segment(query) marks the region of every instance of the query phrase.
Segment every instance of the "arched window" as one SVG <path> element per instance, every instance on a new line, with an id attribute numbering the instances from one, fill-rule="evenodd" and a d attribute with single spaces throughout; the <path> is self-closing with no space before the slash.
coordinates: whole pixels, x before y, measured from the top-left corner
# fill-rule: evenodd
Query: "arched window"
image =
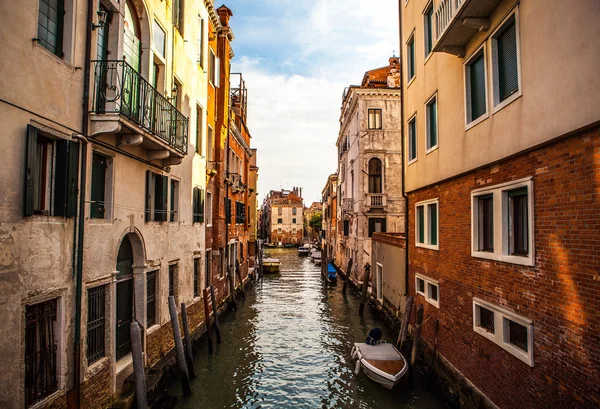
<path id="1" fill-rule="evenodd" d="M 368 191 L 370 193 L 382 193 L 382 164 L 380 159 L 376 158 L 372 158 L 369 160 L 368 167 L 369 182 Z"/>
<path id="2" fill-rule="evenodd" d="M 126 61 L 135 71 L 140 72 L 141 42 L 141 31 L 139 27 L 137 14 L 134 6 L 127 0 L 125 9 L 124 24 L 123 50 Z"/>

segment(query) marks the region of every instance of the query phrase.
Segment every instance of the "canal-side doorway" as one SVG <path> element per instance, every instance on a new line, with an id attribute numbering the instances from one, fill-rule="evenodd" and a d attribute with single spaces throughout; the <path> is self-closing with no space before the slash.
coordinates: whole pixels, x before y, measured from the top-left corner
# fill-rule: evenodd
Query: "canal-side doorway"
<path id="1" fill-rule="evenodd" d="M 130 332 L 129 328 L 133 317 L 133 251 L 131 242 L 127 235 L 123 239 L 119 248 L 117 259 L 117 276 L 116 317 L 117 321 L 116 330 L 116 360 L 119 360 L 128 354 L 131 350 Z"/>

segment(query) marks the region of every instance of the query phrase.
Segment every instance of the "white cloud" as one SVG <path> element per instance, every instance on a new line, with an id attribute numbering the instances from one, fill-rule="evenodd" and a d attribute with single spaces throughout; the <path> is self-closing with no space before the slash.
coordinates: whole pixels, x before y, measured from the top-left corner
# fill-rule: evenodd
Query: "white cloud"
<path id="1" fill-rule="evenodd" d="M 261 199 L 271 189 L 303 187 L 305 203 L 317 202 L 328 175 L 336 171 L 337 151 L 335 145 L 339 128 L 339 114 L 343 89 L 348 85 L 359 84 L 365 71 L 385 65 L 393 50 L 398 48 L 398 1 L 381 0 L 366 7 L 363 0 L 316 0 L 312 2 L 277 2 L 261 0 L 252 8 L 258 15 L 245 16 L 238 14 L 231 20 L 237 39 L 243 39 L 246 34 L 254 40 L 260 39 L 267 49 L 261 56 L 247 55 L 235 45 L 234 71 L 243 73 L 249 92 L 248 122 L 253 137 L 252 146 L 258 148 L 259 190 Z M 260 29 L 250 22 L 264 22 L 260 15 L 261 5 L 272 7 L 288 7 L 287 12 L 279 15 L 280 19 L 269 24 L 260 24 Z M 236 30 L 236 17 L 245 20 Z M 268 53 L 269 46 L 280 52 L 274 55 Z M 285 73 L 274 72 L 279 66 Z"/>

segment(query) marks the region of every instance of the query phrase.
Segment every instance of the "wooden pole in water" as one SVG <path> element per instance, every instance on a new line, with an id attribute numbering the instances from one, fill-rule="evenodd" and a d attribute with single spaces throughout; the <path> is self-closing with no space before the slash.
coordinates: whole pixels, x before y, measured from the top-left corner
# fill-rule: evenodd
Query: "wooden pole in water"
<path id="1" fill-rule="evenodd" d="M 228 264 L 227 269 L 227 273 L 229 284 L 231 299 L 231 303 L 234 309 L 237 309 L 237 303 L 235 291 L 234 282 L 233 283 L 234 278 L 231 269 L 232 271 L 232 266 Z"/>
<path id="2" fill-rule="evenodd" d="M 343 283 L 342 293 L 344 294 L 346 293 L 347 285 L 348 281 L 349 283 L 350 277 L 353 261 L 351 257 L 348 261 L 346 272 L 344 279 L 344 285 Z"/>
<path id="3" fill-rule="evenodd" d="M 184 396 L 191 396 L 191 390 L 188 375 L 185 359 L 183 344 L 179 324 L 175 301 L 173 296 L 169 296 L 168 300 L 169 302 L 169 309 L 175 344 L 177 365 L 179 370 L 179 374 L 181 379 L 182 391 Z"/>
<path id="4" fill-rule="evenodd" d="M 142 409 L 147 409 L 148 407 L 146 387 L 146 378 L 142 350 L 142 339 L 140 326 L 137 321 L 132 321 L 130 324 L 130 331 L 133 363 L 135 378 L 135 392 L 137 408 Z"/>
<path id="5" fill-rule="evenodd" d="M 321 252 L 321 272 L 324 277 L 327 278 L 327 273 L 328 255 L 327 248 L 328 247 L 324 246 Z"/>
<path id="6" fill-rule="evenodd" d="M 203 298 L 205 318 L 206 331 L 207 335 L 208 343 L 208 349 L 211 354 L 213 351 L 212 339 L 210 319 L 210 314 L 208 300 L 209 292 L 208 288 L 204 288 L 203 293 Z"/>
<path id="7" fill-rule="evenodd" d="M 221 336 L 219 320 L 218 316 L 218 312 L 215 294 L 214 289 L 214 285 L 210 284 L 210 292 L 213 311 L 215 327 L 217 340 L 217 343 L 221 344 Z"/>
<path id="8" fill-rule="evenodd" d="M 413 296 L 409 296 L 406 301 L 405 312 L 402 321 L 401 329 L 400 330 L 396 344 L 397 350 L 401 350 L 405 342 L 407 334 L 408 326 L 412 310 L 414 300 Z"/>
<path id="9" fill-rule="evenodd" d="M 364 312 L 364 307 L 367 300 L 368 288 L 370 272 L 370 265 L 367 261 L 364 268 L 364 273 L 362 289 L 362 294 L 361 301 L 359 309 L 359 316 L 362 317 Z"/>
<path id="10" fill-rule="evenodd" d="M 242 296 L 245 301 L 245 292 L 243 280 L 241 271 L 241 267 L 239 262 L 237 259 L 235 267 L 238 278 L 240 281 L 240 287 L 242 292 Z"/>
<path id="11" fill-rule="evenodd" d="M 182 319 L 185 341 L 185 355 L 187 364 L 187 368 L 190 379 L 196 378 L 193 360 L 192 346 L 191 341 L 188 322 L 187 312 L 185 303 L 181 303 L 181 307 Z"/>
<path id="12" fill-rule="evenodd" d="M 413 344 L 410 365 L 411 370 L 413 370 L 415 365 L 418 353 L 418 346 L 420 338 L 421 332 L 421 328 L 423 316 L 423 304 L 418 304 L 416 312 L 416 322 L 415 331 L 413 337 Z"/>

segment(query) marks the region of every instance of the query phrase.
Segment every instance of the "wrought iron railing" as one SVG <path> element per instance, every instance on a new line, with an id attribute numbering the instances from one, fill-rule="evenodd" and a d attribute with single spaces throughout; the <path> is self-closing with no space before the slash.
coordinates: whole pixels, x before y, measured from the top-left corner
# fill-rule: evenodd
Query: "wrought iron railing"
<path id="1" fill-rule="evenodd" d="M 434 43 L 438 41 L 450 24 L 455 17 L 457 12 L 461 7 L 466 0 L 442 0 L 435 12 L 435 28 L 433 36 L 433 41 Z"/>
<path id="2" fill-rule="evenodd" d="M 133 68 L 123 60 L 114 60 L 108 61 L 92 60 L 93 68 L 94 82 L 92 100 L 92 112 L 97 114 L 118 113 L 126 117 L 141 127 L 164 141 L 183 154 L 187 154 L 188 136 L 188 119 Z"/>

